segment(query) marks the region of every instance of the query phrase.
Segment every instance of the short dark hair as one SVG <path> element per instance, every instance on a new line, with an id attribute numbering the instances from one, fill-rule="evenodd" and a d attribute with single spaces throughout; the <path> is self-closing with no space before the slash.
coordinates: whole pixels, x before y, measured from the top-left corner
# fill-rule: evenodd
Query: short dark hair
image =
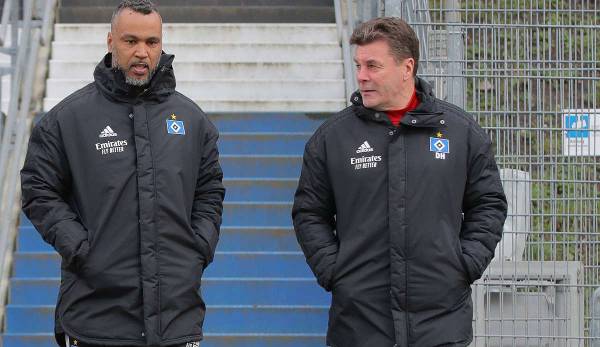
<path id="1" fill-rule="evenodd" d="M 117 6 L 112 15 L 111 22 L 111 30 L 116 18 L 122 10 L 127 9 L 146 15 L 150 14 L 150 13 L 154 12 L 158 13 L 158 9 L 152 1 L 148 0 L 122 0 L 118 6 Z"/>
<path id="2" fill-rule="evenodd" d="M 413 74 L 415 76 L 418 68 L 419 52 L 419 41 L 415 32 L 404 20 L 396 17 L 378 17 L 370 20 L 359 25 L 354 31 L 350 39 L 350 44 L 354 45 L 365 45 L 379 40 L 383 40 L 387 42 L 390 48 L 390 52 L 397 62 L 401 61 L 408 58 L 413 58 L 415 62 Z"/>

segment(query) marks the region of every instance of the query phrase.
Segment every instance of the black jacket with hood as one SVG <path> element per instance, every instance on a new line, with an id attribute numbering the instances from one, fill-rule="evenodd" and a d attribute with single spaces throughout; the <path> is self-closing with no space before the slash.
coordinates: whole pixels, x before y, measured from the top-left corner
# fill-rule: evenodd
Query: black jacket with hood
<path id="1" fill-rule="evenodd" d="M 56 337 L 61 345 L 64 332 L 82 342 L 103 345 L 157 346 L 201 340 L 205 306 L 199 292 L 200 280 L 205 267 L 212 261 L 218 239 L 224 194 L 217 147 L 218 132 L 196 104 L 176 91 L 171 55 L 163 54 L 148 87 L 144 89 L 127 86 L 121 72 L 111 68 L 111 57 L 109 53 L 96 67 L 93 82 L 66 98 L 45 115 L 33 130 L 24 166 L 21 172 L 23 210 L 46 242 L 52 245 L 62 258 L 61 270 L 62 276 L 56 312 Z"/>
<path id="2" fill-rule="evenodd" d="M 430 86 L 417 77 L 416 84 L 420 106 L 405 115 L 398 127 L 394 127 L 385 114 L 364 107 L 359 93 L 352 95 L 352 105 L 331 118 L 316 131 L 305 147 L 302 171 L 292 213 L 296 235 L 309 264 L 320 284 L 332 293 L 327 340 L 328 345 L 336 347 L 449 346 L 467 346 L 472 339 L 472 308 L 470 284 L 480 277 L 493 257 L 495 246 L 500 240 L 507 206 L 489 138 L 466 111 L 433 97 Z"/>

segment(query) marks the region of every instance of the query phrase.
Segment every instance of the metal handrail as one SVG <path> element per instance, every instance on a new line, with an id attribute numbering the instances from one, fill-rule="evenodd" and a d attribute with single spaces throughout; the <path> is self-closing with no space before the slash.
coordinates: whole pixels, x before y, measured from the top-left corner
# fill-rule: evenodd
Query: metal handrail
<path id="1" fill-rule="evenodd" d="M 42 20 L 34 19 L 35 0 L 5 0 L 4 9 L 10 9 L 10 13 L 3 13 L 0 29 L 0 43 L 6 45 L 4 38 L 9 22 L 11 27 L 11 38 L 10 47 L 5 47 L 2 53 L 11 54 L 11 66 L 0 69 L 0 73 L 10 74 L 11 78 L 11 91 L 8 110 L 6 117 L 5 125 L 0 133 L 0 314 L 0 321 L 4 318 L 6 294 L 8 288 L 10 269 L 12 265 L 12 255 L 17 229 L 17 222 L 20 211 L 19 173 L 25 156 L 33 114 L 31 106 L 38 55 L 40 46 L 47 45 L 57 1 L 53 0 L 43 0 Z M 19 6 L 23 4 L 22 20 L 19 20 Z"/>

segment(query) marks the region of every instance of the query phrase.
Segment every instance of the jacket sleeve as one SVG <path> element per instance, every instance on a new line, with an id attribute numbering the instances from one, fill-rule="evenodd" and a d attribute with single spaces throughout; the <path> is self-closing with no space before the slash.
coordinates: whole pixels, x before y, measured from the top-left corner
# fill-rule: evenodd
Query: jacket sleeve
<path id="1" fill-rule="evenodd" d="M 507 203 L 492 150 L 491 142 L 482 129 L 475 125 L 471 130 L 469 147 L 470 155 L 468 166 L 468 174 L 462 207 L 464 215 L 460 237 L 463 256 L 471 283 L 480 278 L 494 256 L 495 247 L 501 238 L 503 227 L 507 212 Z"/>
<path id="2" fill-rule="evenodd" d="M 88 237 L 87 231 L 80 221 L 78 215 L 67 202 L 70 196 L 71 182 L 71 176 L 63 145 L 57 125 L 44 120 L 33 129 L 24 165 L 21 172 L 22 207 L 25 214 L 30 220 L 46 242 L 53 246 L 56 251 L 60 254 L 66 266 L 79 266 L 84 260 L 89 250 Z"/>
<path id="3" fill-rule="evenodd" d="M 338 239 L 334 233 L 335 227 L 335 206 L 334 199 L 325 162 L 325 151 L 323 141 L 310 140 L 305 147 L 302 170 L 294 201 L 292 212 L 293 223 L 297 239 L 304 253 L 308 264 L 315 275 L 319 284 L 327 291 L 332 290 L 334 270 L 338 249 Z"/>
<path id="4" fill-rule="evenodd" d="M 192 210 L 191 222 L 193 230 L 201 239 L 204 250 L 205 262 L 205 268 L 213 259 L 219 237 L 220 227 L 222 220 L 223 202 L 225 193 L 225 189 L 222 183 L 223 173 L 219 163 L 219 154 L 217 146 L 218 132 L 212 124 L 207 121 L 209 129 L 206 134 L 202 145 L 201 162 L 195 189 L 194 200 Z"/>

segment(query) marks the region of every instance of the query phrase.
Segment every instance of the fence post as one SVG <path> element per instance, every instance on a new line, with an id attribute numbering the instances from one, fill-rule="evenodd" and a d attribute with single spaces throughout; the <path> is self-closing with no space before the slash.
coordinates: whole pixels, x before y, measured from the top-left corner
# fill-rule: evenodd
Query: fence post
<path id="1" fill-rule="evenodd" d="M 465 81 L 463 75 L 464 53 L 464 44 L 460 25 L 461 21 L 460 8 L 460 2 L 457 0 L 446 0 L 447 14 L 446 12 L 447 28 L 447 50 L 448 68 L 447 73 L 448 77 L 447 82 L 447 101 L 464 109 Z"/>

